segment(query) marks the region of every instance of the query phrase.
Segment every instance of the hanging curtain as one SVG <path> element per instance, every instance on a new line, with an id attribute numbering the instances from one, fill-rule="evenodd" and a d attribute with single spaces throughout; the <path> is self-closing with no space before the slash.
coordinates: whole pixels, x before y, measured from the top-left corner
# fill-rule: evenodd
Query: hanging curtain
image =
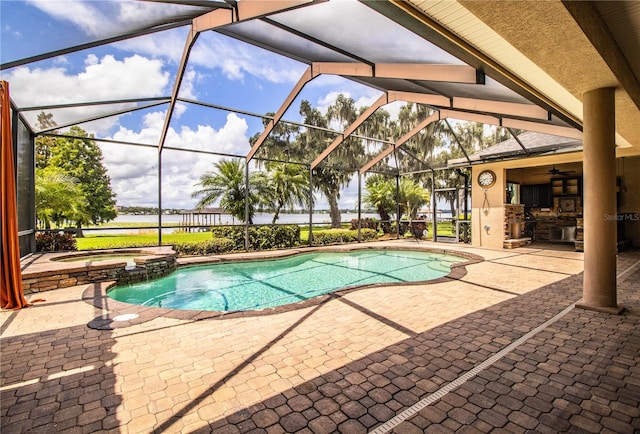
<path id="1" fill-rule="evenodd" d="M 1 262 L 0 295 L 0 306 L 4 309 L 19 309 L 29 305 L 25 299 L 23 293 L 18 236 L 16 190 L 11 125 L 11 114 L 9 88 L 7 81 L 0 81 L 1 140 L 0 183 L 1 210 L 0 221 L 2 258 Z"/>

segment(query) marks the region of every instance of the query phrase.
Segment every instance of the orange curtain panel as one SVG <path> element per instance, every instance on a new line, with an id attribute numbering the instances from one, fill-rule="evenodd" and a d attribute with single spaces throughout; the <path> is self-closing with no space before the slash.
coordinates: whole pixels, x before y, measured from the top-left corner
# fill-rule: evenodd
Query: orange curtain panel
<path id="1" fill-rule="evenodd" d="M 24 297 L 22 285 L 18 236 L 16 190 L 11 125 L 11 113 L 9 91 L 9 84 L 5 81 L 0 81 L 1 95 L 0 103 L 1 117 L 1 137 L 0 184 L 1 208 L 0 224 L 1 230 L 1 270 L 0 306 L 4 309 L 19 309 L 29 305 Z"/>

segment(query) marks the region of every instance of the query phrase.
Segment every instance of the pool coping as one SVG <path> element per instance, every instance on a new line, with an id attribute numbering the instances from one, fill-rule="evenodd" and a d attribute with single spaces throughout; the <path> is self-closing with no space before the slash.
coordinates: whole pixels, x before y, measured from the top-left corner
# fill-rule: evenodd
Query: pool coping
<path id="1" fill-rule="evenodd" d="M 263 316 L 293 311 L 319 305 L 359 290 L 381 287 L 429 285 L 459 280 L 467 274 L 466 266 L 485 261 L 482 256 L 467 252 L 442 248 L 400 245 L 389 246 L 371 245 L 341 245 L 339 246 L 326 246 L 262 252 L 247 252 L 216 256 L 178 258 L 178 269 L 217 263 L 256 261 L 289 257 L 300 254 L 318 252 L 339 252 L 363 250 L 397 250 L 431 252 L 454 255 L 467 259 L 467 261 L 452 264 L 450 273 L 445 276 L 426 281 L 366 284 L 347 287 L 299 302 L 256 310 L 223 312 L 219 311 L 185 310 L 172 309 L 135 305 L 114 300 L 107 295 L 108 291 L 118 283 L 114 281 L 105 281 L 88 284 L 82 295 L 82 300 L 105 312 L 88 323 L 90 329 L 109 330 L 126 327 L 147 322 L 160 317 L 192 321 Z"/>
<path id="2" fill-rule="evenodd" d="M 102 281 L 118 280 L 133 281 L 142 279 L 144 275 L 152 275 L 158 277 L 165 274 L 169 271 L 175 269 L 176 253 L 171 246 L 160 246 L 158 247 L 148 247 L 117 249 L 106 249 L 87 251 L 41 252 L 21 261 L 23 290 L 25 294 L 34 294 L 79 285 Z M 100 256 L 112 256 L 129 255 L 134 257 L 133 261 L 135 265 L 131 266 L 130 261 L 120 258 L 103 258 L 97 261 L 91 259 Z"/>

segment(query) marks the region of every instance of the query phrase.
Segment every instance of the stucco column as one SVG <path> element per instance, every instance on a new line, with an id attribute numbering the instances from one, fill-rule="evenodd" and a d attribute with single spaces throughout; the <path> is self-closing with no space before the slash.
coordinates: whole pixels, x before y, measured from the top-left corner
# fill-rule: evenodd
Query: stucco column
<path id="1" fill-rule="evenodd" d="M 616 275 L 617 233 L 616 207 L 615 126 L 615 101 L 613 88 L 600 88 L 585 93 L 583 99 L 584 131 L 583 151 L 584 159 L 583 165 L 584 227 L 584 267 L 583 300 L 577 305 L 584 308 L 615 313 L 622 311 L 622 306 L 617 305 Z"/>

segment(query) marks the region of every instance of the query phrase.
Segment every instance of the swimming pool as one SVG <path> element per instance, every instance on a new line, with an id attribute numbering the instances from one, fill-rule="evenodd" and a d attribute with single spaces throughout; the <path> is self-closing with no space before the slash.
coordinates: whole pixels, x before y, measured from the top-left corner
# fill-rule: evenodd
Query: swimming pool
<path id="1" fill-rule="evenodd" d="M 262 309 L 285 305 L 302 301 L 341 289 L 372 284 L 428 281 L 450 274 L 452 264 L 467 261 L 462 257 L 441 253 L 405 250 L 357 250 L 345 252 L 323 252 L 305 253 L 285 258 L 254 261 L 221 263 L 181 269 L 157 280 L 116 287 L 108 291 L 108 296 L 115 300 L 134 304 L 174 309 L 217 311 L 242 311 Z"/>

